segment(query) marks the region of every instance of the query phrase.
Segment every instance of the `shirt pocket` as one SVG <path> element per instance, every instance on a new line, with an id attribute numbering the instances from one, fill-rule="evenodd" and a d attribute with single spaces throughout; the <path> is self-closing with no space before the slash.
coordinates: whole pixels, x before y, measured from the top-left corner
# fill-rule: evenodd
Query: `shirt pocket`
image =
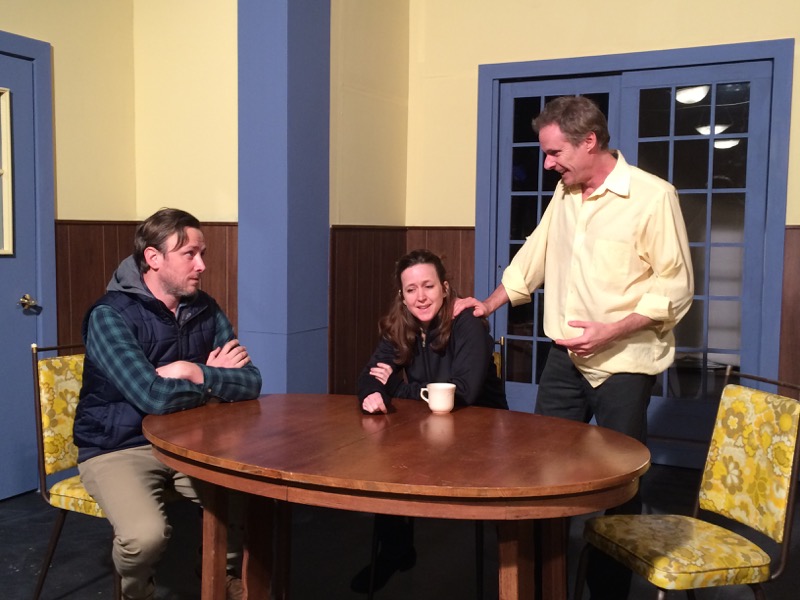
<path id="1" fill-rule="evenodd" d="M 631 243 L 603 239 L 599 239 L 595 241 L 592 257 L 592 265 L 593 271 L 591 275 L 595 280 L 616 286 L 624 286 L 628 283 L 632 269 L 632 260 L 634 249 Z"/>

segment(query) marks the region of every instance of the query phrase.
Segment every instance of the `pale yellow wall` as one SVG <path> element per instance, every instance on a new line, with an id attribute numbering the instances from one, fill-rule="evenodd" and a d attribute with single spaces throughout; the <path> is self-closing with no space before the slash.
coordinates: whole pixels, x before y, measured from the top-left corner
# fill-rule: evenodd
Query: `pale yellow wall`
<path id="1" fill-rule="evenodd" d="M 333 0 L 331 6 L 331 40 L 330 219 L 333 224 L 377 225 L 404 225 L 405 221 L 408 91 L 408 0 L 377 2 L 359 0 Z"/>
<path id="2" fill-rule="evenodd" d="M 56 183 L 56 216 L 60 219 L 103 220 L 138 220 L 167 205 L 187 209 L 204 221 L 237 221 L 238 167 L 236 0 L 0 0 L 0 30 L 45 41 L 53 46 Z"/>
<path id="3" fill-rule="evenodd" d="M 190 211 L 201 220 L 233 222 L 238 219 L 238 149 L 237 0 L 134 0 L 134 54 L 137 214 L 141 219 L 163 206 L 174 206 Z"/>
<path id="4" fill-rule="evenodd" d="M 410 30 L 408 156 L 406 225 L 474 225 L 478 65 L 486 64 L 621 53 L 744 42 L 795 37 L 800 31 L 800 4 L 793 0 L 770 0 L 734 2 L 727 0 L 675 0 L 671 2 L 648 0 L 610 0 L 601 3 L 578 0 L 562 6 L 519 0 L 410 0 Z M 793 120 L 790 151 L 788 224 L 800 223 L 800 171 L 797 167 L 800 106 L 800 60 L 795 55 L 793 87 Z"/>
<path id="5" fill-rule="evenodd" d="M 60 219 L 96 219 L 121 220 L 137 218 L 134 149 L 134 106 L 132 1 L 126 0 L 0 0 L 0 27 L 3 31 L 48 42 L 53 46 L 53 64 L 56 184 L 56 216 Z"/>
<path id="6" fill-rule="evenodd" d="M 542 5 L 525 0 L 332 0 L 331 141 L 331 222 L 337 224 L 474 225 L 478 65 L 687 47 L 793 37 L 800 28 L 800 5 L 790 0 L 671 2 L 609 0 L 603 4 L 578 0 L 566 10 L 542 11 Z M 58 219 L 135 219 L 167 204 L 190 210 L 203 220 L 236 221 L 237 167 L 236 0 L 0 0 L 0 30 L 51 42 L 54 54 L 57 215 Z M 789 198 L 800 190 L 796 118 L 791 129 Z M 800 201 L 789 201 L 787 223 L 800 223 Z M 800 61 L 795 57 L 794 91 L 798 89 Z M 800 94 L 794 93 L 793 112 L 798 115 Z"/>

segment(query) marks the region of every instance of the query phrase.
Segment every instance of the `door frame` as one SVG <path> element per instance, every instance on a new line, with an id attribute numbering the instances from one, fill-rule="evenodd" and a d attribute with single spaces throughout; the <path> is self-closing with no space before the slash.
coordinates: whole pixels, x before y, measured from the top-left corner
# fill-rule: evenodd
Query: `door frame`
<path id="1" fill-rule="evenodd" d="M 770 122 L 766 218 L 765 227 L 767 231 L 779 231 L 781 237 L 765 248 L 764 265 L 775 265 L 782 273 L 789 159 L 789 136 L 785 134 L 791 109 L 794 44 L 793 38 L 757 42 L 589 57 L 483 65 L 479 67 L 475 241 L 475 296 L 487 297 L 494 289 L 501 275 L 496 255 L 497 192 L 496 169 L 498 153 L 497 140 L 500 88 L 503 83 L 512 81 L 601 75 L 609 72 L 709 65 L 769 59 L 773 65 L 772 96 L 772 114 L 776 116 Z M 762 348 L 756 368 L 759 373 L 777 373 L 780 334 L 782 285 L 763 287 L 762 307 L 770 307 L 770 319 L 763 319 L 761 334 Z"/>
<path id="2" fill-rule="evenodd" d="M 0 31 L 0 52 L 14 58 L 30 61 L 32 66 L 34 99 L 34 143 L 35 179 L 34 183 L 35 235 L 35 297 L 43 310 L 36 318 L 36 343 L 48 345 L 56 344 L 57 326 L 55 244 L 55 191 L 52 70 L 52 48 L 48 43 L 6 32 Z M 16 203 L 24 199 L 15 198 Z"/>

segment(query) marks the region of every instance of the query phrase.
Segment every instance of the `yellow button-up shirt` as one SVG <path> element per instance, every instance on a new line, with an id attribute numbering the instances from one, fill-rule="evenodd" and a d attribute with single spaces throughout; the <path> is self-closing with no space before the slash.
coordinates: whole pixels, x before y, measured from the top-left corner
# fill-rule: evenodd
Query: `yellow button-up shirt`
<path id="1" fill-rule="evenodd" d="M 613 323 L 634 312 L 659 322 L 658 326 L 644 329 L 614 343 L 587 357 L 579 357 L 570 351 L 570 357 L 592 386 L 599 386 L 609 375 L 623 372 L 653 374 L 662 373 L 674 360 L 675 345 L 672 330 L 689 309 L 693 294 L 693 274 L 686 231 L 676 191 L 670 183 L 628 164 L 618 151 L 617 163 L 602 185 L 584 201 L 579 185 L 568 189 L 560 182 L 540 222 L 504 272 L 502 282 L 513 306 L 531 301 L 532 292 L 544 283 L 544 333 L 552 339 L 566 339 L 581 336 L 583 329 L 570 327 L 567 323 L 574 320 Z"/>

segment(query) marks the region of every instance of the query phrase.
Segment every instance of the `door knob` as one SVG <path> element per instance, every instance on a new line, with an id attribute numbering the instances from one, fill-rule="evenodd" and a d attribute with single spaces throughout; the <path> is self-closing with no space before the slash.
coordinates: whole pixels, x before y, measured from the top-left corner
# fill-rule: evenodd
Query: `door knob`
<path id="1" fill-rule="evenodd" d="M 37 306 L 37 301 L 28 294 L 26 292 L 19 300 L 18 304 L 21 305 L 24 310 L 27 310 Z"/>

